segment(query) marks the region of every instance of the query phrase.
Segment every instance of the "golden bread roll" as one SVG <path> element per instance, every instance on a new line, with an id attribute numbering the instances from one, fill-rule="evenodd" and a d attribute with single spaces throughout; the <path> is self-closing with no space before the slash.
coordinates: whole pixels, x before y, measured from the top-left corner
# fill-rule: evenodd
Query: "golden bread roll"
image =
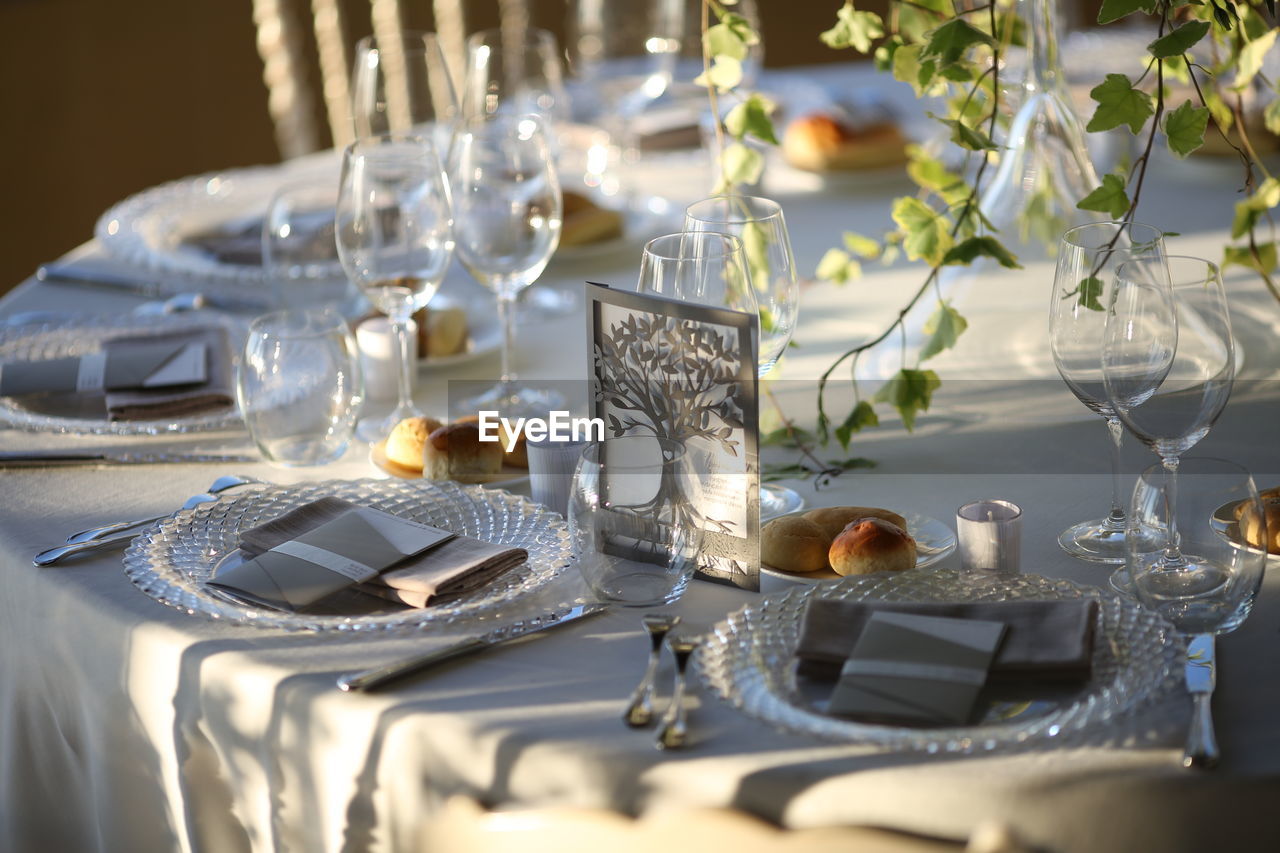
<path id="1" fill-rule="evenodd" d="M 523 433 L 518 435 L 510 451 L 505 450 L 511 442 L 511 432 L 500 420 L 498 426 L 498 433 L 500 437 L 500 444 L 504 452 L 504 464 L 509 466 L 528 469 L 526 438 Z M 479 419 L 478 415 L 467 415 L 457 419 L 454 423 L 479 423 Z"/>
<path id="2" fill-rule="evenodd" d="M 469 331 L 466 312 L 461 306 L 444 306 L 432 309 L 423 309 L 425 316 L 419 323 L 419 349 L 421 357 L 438 358 L 461 354 L 467 350 Z"/>
<path id="3" fill-rule="evenodd" d="M 623 216 L 617 211 L 601 207 L 582 194 L 566 191 L 563 195 L 563 217 L 559 246 L 570 247 L 600 242 L 621 237 L 623 233 Z"/>
<path id="4" fill-rule="evenodd" d="M 1262 499 L 1262 514 L 1261 519 L 1250 504 L 1245 506 L 1239 516 L 1239 525 L 1242 534 L 1249 545 L 1275 553 L 1280 554 L 1280 494 L 1274 494 Z"/>
<path id="5" fill-rule="evenodd" d="M 802 517 L 788 516 L 771 520 L 761 529 L 761 559 L 763 563 L 783 571 L 801 573 L 818 571 L 827 567 L 828 550 L 831 540 L 818 525 Z"/>
<path id="6" fill-rule="evenodd" d="M 905 517 L 884 508 L 857 506 L 838 506 L 814 509 L 804 513 L 803 517 L 815 523 L 822 528 L 829 541 L 834 539 L 853 521 L 864 518 L 879 518 L 890 522 L 904 530 L 908 527 Z"/>
<path id="7" fill-rule="evenodd" d="M 432 432 L 424 446 L 422 466 L 424 478 L 440 480 L 454 480 L 460 482 L 482 482 L 501 471 L 504 455 L 501 443 L 492 441 L 481 441 L 479 426 L 473 422 L 457 422 L 440 427 Z"/>
<path id="8" fill-rule="evenodd" d="M 436 419 L 424 417 L 414 417 L 402 420 L 395 426 L 386 441 L 384 453 L 388 461 L 408 469 L 419 471 L 423 469 L 423 457 L 424 447 L 430 434 L 441 427 L 442 423 Z"/>
<path id="9" fill-rule="evenodd" d="M 856 128 L 846 124 L 829 115 L 819 113 L 802 117 L 788 125 L 784 134 L 782 146 L 784 157 L 789 164 L 797 168 L 815 172 L 842 171 L 876 168 L 905 162 L 907 141 L 894 123 L 883 121 Z"/>
<path id="10" fill-rule="evenodd" d="M 828 557 L 832 569 L 841 576 L 868 574 L 885 571 L 900 571 L 912 568 L 916 565 L 917 557 L 915 542 L 902 528 L 881 518 L 868 517 L 852 522 L 835 538 L 830 547 Z"/>

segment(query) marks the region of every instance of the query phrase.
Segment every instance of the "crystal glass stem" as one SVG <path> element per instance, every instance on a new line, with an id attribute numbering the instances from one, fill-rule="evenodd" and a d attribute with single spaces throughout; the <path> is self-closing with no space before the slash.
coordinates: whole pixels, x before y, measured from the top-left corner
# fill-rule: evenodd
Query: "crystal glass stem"
<path id="1" fill-rule="evenodd" d="M 1103 523 L 1107 529 L 1118 531 L 1123 531 L 1126 525 L 1127 515 L 1124 508 L 1125 499 L 1122 493 L 1121 452 L 1124 430 L 1123 425 L 1118 416 L 1112 414 L 1106 420 L 1111 439 L 1112 500 L 1110 513 Z"/>
<path id="2" fill-rule="evenodd" d="M 500 381 L 503 386 L 510 386 L 515 380 L 515 376 L 511 365 L 512 355 L 515 343 L 515 326 L 516 298 L 518 291 L 510 285 L 504 285 L 499 292 L 497 300 L 497 306 L 499 323 L 502 330 L 501 365 Z"/>
<path id="3" fill-rule="evenodd" d="M 1177 483 L 1179 458 L 1175 455 L 1161 458 L 1162 464 L 1168 474 L 1168 480 L 1165 490 L 1168 523 L 1167 538 L 1163 558 L 1163 562 L 1166 567 L 1175 568 L 1185 564 L 1185 559 L 1181 553 L 1176 514 L 1177 496 Z"/>
<path id="4" fill-rule="evenodd" d="M 406 418 L 422 415 L 415 407 L 412 398 L 412 378 L 413 360 L 411 347 L 413 343 L 409 335 L 410 301 L 406 299 L 397 302 L 389 317 L 395 341 L 397 389 L 397 406 L 387 421 L 393 425 Z"/>

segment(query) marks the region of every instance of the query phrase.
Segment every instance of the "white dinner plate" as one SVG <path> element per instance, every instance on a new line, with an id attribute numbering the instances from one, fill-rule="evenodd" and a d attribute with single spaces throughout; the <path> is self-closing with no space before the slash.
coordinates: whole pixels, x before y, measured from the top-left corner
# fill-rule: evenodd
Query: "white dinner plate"
<path id="1" fill-rule="evenodd" d="M 955 533 L 941 521 L 915 513 L 903 513 L 908 522 L 907 531 L 916 542 L 917 558 L 915 569 L 927 568 L 935 565 L 956 549 Z M 804 583 L 813 583 L 838 580 L 842 577 L 829 568 L 817 572 L 805 573 L 788 572 L 761 563 L 761 573 L 774 577 Z M 778 518 L 804 515 L 800 512 L 782 516 Z"/>

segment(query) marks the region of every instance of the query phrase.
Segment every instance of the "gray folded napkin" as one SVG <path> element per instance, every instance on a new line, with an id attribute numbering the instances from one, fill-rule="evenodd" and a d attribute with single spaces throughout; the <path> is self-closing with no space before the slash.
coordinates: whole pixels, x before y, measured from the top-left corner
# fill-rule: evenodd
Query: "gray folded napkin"
<path id="1" fill-rule="evenodd" d="M 132 352 L 148 350 L 161 343 L 173 344 L 199 342 L 204 344 L 206 356 L 205 382 L 196 385 L 146 389 L 107 390 L 106 405 L 109 419 L 113 421 L 134 420 L 151 420 L 185 416 L 234 405 L 232 358 L 225 328 L 209 326 L 155 335 L 141 335 L 110 339 L 102 344 L 110 360 L 129 356 Z"/>
<path id="2" fill-rule="evenodd" d="M 990 682 L 1031 681 L 1071 682 L 1087 680 L 1091 672 L 1092 647 L 1097 617 L 1097 602 L 1092 600 L 1058 601 L 1018 601 L 967 603 L 855 602 L 814 599 L 808 605 L 796 651 L 799 674 L 816 679 L 836 680 L 869 619 L 877 611 L 1000 622 L 1008 628 L 990 670 Z"/>
<path id="3" fill-rule="evenodd" d="M 222 264 L 259 267 L 263 265 L 263 219 L 254 218 L 246 222 L 183 236 L 182 243 Z M 290 240 L 293 245 L 291 255 L 296 260 L 304 258 L 312 262 L 337 260 L 334 226 L 334 211 L 327 210 L 297 214 L 290 223 L 291 231 Z"/>
<path id="4" fill-rule="evenodd" d="M 414 607 L 448 603 L 481 588 L 527 560 L 527 551 L 459 535 L 423 553 L 393 566 L 358 587 L 362 591 Z M 240 549 L 248 558 L 254 558 L 285 542 L 290 541 L 357 508 L 354 504 L 337 498 L 326 497 L 298 508 L 264 524 L 241 533 Z"/>

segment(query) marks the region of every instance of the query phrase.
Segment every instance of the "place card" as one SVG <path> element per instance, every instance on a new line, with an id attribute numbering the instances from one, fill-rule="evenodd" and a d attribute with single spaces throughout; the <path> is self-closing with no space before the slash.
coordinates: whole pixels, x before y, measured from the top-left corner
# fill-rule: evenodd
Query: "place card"
<path id="1" fill-rule="evenodd" d="M 114 347 L 108 341 L 101 351 L 81 356 L 40 361 L 0 363 L 0 397 L 43 392 L 86 392 L 157 388 L 199 384 L 207 381 L 207 347 L 203 341 L 169 341 L 130 341 L 125 345 Z"/>
<path id="2" fill-rule="evenodd" d="M 349 511 L 218 575 L 208 585 L 240 599 L 271 608 L 296 611 L 344 588 L 372 579 L 385 569 L 455 538 L 455 534 L 368 508 L 357 508 Z"/>
<path id="3" fill-rule="evenodd" d="M 758 592 L 760 550 L 757 359 L 759 319 L 753 314 L 610 288 L 603 284 L 588 282 L 588 335 L 592 350 L 591 415 L 604 423 L 606 439 L 626 435 L 651 435 L 683 442 L 700 480 L 701 492 L 696 509 L 705 538 L 697 576 Z"/>
<path id="4" fill-rule="evenodd" d="M 969 722 L 978 694 L 986 682 L 988 670 L 1007 628 L 1001 622 L 921 616 L 907 613 L 876 612 L 867 623 L 845 665 L 829 703 L 829 713 L 880 722 L 917 725 L 962 725 Z"/>

